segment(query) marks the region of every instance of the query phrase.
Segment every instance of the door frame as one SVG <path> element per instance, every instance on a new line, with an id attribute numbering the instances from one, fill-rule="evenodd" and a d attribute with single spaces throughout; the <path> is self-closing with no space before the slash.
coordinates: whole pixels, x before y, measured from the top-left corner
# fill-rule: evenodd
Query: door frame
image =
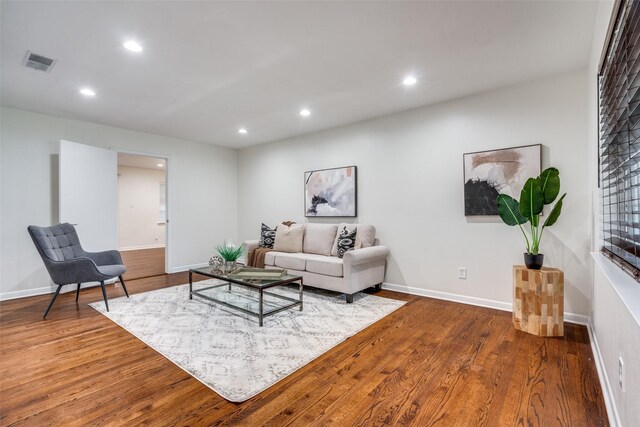
<path id="1" fill-rule="evenodd" d="M 169 218 L 172 209 L 170 185 L 170 171 L 171 155 L 161 153 L 135 150 L 116 148 L 110 148 L 118 153 L 119 153 L 144 157 L 151 157 L 165 160 L 165 193 L 166 211 L 165 234 L 165 275 L 171 271 L 170 267 L 171 239 L 171 232 L 172 224 Z"/>

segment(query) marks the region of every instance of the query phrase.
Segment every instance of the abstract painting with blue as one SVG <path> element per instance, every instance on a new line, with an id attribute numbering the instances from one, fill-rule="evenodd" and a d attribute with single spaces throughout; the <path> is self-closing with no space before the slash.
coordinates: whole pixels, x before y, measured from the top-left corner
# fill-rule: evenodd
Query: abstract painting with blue
<path id="1" fill-rule="evenodd" d="M 337 168 L 309 171 L 304 173 L 305 192 L 305 216 L 310 217 L 353 217 L 357 216 L 357 195 L 356 166 L 350 166 Z"/>

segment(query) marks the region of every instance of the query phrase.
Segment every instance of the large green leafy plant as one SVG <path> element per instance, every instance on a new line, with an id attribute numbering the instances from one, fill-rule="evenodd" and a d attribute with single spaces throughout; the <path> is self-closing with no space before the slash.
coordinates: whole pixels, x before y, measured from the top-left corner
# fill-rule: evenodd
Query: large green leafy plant
<path id="1" fill-rule="evenodd" d="M 526 242 L 527 254 L 538 255 L 540 242 L 545 228 L 554 225 L 561 213 L 563 200 L 567 193 L 561 196 L 542 225 L 540 225 L 540 216 L 545 206 L 554 202 L 560 193 L 560 181 L 558 168 L 547 168 L 537 177 L 528 179 L 522 189 L 519 201 L 505 194 L 500 194 L 497 198 L 497 206 L 500 217 L 509 226 L 519 226 Z M 521 224 L 530 223 L 530 231 L 528 236 Z"/>

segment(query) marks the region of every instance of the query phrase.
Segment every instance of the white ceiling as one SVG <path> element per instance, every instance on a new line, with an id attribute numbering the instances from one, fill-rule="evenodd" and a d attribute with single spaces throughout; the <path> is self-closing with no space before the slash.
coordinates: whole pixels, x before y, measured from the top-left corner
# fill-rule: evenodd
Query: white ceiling
<path id="1" fill-rule="evenodd" d="M 1 1 L 2 105 L 125 128 L 237 148 L 277 140 L 446 100 L 586 66 L 592 39 L 597 3 L 584 1 L 442 2 L 219 2 L 153 1 L 42 2 Z M 21 65 L 26 50 L 58 59 L 51 73 L 36 72 Z M 143 45 L 144 52 L 135 56 L 122 48 L 122 42 L 133 37 Z M 414 87 L 403 87 L 400 80 L 411 72 L 420 79 Z M 84 85 L 94 88 L 98 96 L 88 100 L 77 92 Z M 297 114 L 303 106 L 312 110 L 312 115 L 304 119 Z M 247 136 L 236 133 L 239 126 L 249 129 Z"/>

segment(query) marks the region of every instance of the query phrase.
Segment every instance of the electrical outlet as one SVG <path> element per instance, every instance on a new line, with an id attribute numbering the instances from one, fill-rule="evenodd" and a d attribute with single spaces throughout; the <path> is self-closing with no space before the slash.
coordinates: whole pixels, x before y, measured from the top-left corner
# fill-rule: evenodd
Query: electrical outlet
<path id="1" fill-rule="evenodd" d="M 619 379 L 618 377 L 620 389 L 621 388 L 624 392 L 624 362 L 621 356 L 619 356 L 618 364 L 619 372 Z"/>
<path id="2" fill-rule="evenodd" d="M 458 278 L 461 279 L 466 279 L 467 277 L 467 268 L 465 267 L 459 267 L 458 270 Z"/>

